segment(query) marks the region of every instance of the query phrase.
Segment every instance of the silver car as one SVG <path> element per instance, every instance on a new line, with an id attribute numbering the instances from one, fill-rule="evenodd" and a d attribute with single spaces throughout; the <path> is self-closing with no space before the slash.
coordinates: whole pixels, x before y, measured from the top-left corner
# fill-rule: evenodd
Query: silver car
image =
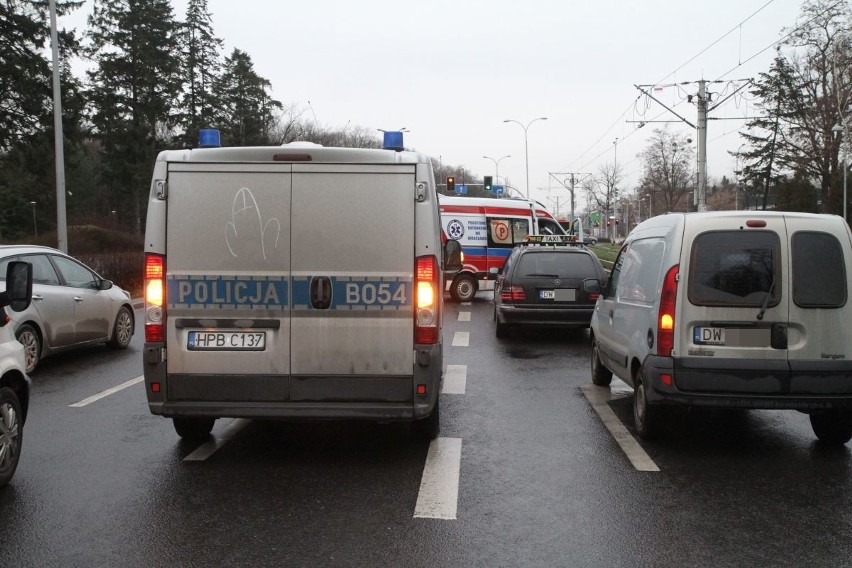
<path id="1" fill-rule="evenodd" d="M 27 373 L 32 373 L 42 358 L 64 350 L 99 343 L 107 343 L 112 347 L 122 349 L 128 347 L 135 329 L 133 309 L 129 293 L 70 256 L 49 247 L 25 245 L 0 245 L 0 274 L 5 274 L 7 264 L 15 259 L 31 263 L 33 268 L 32 302 L 27 309 L 13 316 L 15 335 L 25 349 Z"/>

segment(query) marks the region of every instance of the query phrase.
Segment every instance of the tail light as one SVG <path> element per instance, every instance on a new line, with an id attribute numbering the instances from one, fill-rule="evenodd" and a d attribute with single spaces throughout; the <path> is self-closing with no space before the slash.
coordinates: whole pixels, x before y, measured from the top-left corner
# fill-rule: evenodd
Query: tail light
<path id="1" fill-rule="evenodd" d="M 592 302 L 596 302 L 599 297 L 600 297 L 600 293 L 588 293 L 587 296 L 589 301 Z"/>
<path id="2" fill-rule="evenodd" d="M 674 346 L 676 295 L 677 291 L 677 281 L 679 266 L 675 265 L 667 271 L 663 284 L 658 315 L 657 338 L 657 355 L 669 357 Z"/>
<path id="3" fill-rule="evenodd" d="M 523 286 L 513 285 L 508 287 L 504 287 L 503 291 L 501 293 L 501 299 L 505 302 L 511 302 L 526 301 L 526 296 Z"/>
<path id="4" fill-rule="evenodd" d="M 438 280 L 439 274 L 437 257 L 431 256 L 416 257 L 415 274 L 415 325 L 414 340 L 415 344 L 436 344 L 439 340 L 440 297 L 437 293 L 440 289 Z"/>
<path id="5" fill-rule="evenodd" d="M 145 342 L 165 342 L 165 257 L 157 254 L 146 253 L 145 258 L 144 288 L 145 294 Z"/>

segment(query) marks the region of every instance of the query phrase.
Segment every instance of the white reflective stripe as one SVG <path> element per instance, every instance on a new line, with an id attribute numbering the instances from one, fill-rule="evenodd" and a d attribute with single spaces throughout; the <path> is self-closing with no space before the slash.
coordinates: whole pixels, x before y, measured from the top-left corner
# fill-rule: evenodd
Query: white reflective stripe
<path id="1" fill-rule="evenodd" d="M 465 365 L 447 365 L 447 369 L 444 378 L 442 392 L 444 394 L 465 394 L 467 366 Z"/>
<path id="2" fill-rule="evenodd" d="M 458 438 L 437 438 L 431 442 L 425 464 L 419 492 L 414 514 L 414 518 L 430 518 L 450 520 L 456 519 L 457 511 L 461 452 L 462 440 Z"/>
<path id="3" fill-rule="evenodd" d="M 660 471 L 658 466 L 653 461 L 614 413 L 607 403 L 613 397 L 610 388 L 587 384 L 580 387 L 582 391 L 591 405 L 637 471 Z"/>
<path id="4" fill-rule="evenodd" d="M 68 406 L 78 408 L 86 406 L 96 401 L 143 381 L 145 376 L 139 376 L 126 382 L 106 390 Z"/>
<path id="5" fill-rule="evenodd" d="M 195 450 L 184 458 L 184 461 L 204 461 L 235 436 L 242 429 L 252 422 L 250 419 L 235 419 L 219 434 L 205 442 Z"/>
<path id="6" fill-rule="evenodd" d="M 469 332 L 458 331 L 455 332 L 453 337 L 452 346 L 456 347 L 465 347 L 469 346 Z"/>

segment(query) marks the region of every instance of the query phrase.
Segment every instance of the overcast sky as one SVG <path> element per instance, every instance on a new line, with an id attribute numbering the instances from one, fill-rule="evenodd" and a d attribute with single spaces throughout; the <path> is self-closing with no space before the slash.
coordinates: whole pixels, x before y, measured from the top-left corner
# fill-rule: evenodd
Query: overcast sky
<path id="1" fill-rule="evenodd" d="M 225 41 L 225 55 L 237 48 L 250 54 L 257 73 L 271 81 L 274 99 L 305 110 L 303 117 L 333 129 L 350 125 L 390 130 L 406 127 L 405 145 L 451 164 L 464 166 L 479 175 L 495 173 L 495 163 L 483 155 L 499 159 L 499 176 L 526 194 L 524 129 L 506 118 L 525 124 L 540 116 L 548 119 L 531 124 L 527 132 L 529 152 L 529 183 L 531 195 L 555 209 L 556 198 L 567 213 L 568 192 L 560 187 L 549 172 L 597 173 L 601 165 L 616 159 L 625 176 L 624 187 L 634 188 L 642 174 L 638 156 L 658 122 L 637 129 L 639 120 L 673 120 L 669 127 L 696 139 L 694 130 L 654 101 L 649 106 L 634 85 L 683 83 L 656 93 L 661 100 L 695 125 L 697 108 L 684 99 L 697 91 L 697 81 L 748 79 L 769 68 L 782 28 L 796 26 L 802 4 L 797 0 L 717 0 L 713 2 L 658 0 L 573 1 L 569 0 L 434 0 L 415 2 L 403 0 L 311 0 L 307 2 L 272 0 L 208 0 L 216 35 Z M 736 151 L 743 142 L 737 134 L 744 120 L 712 120 L 708 129 L 708 176 L 732 175 L 736 162 L 726 151 Z M 754 115 L 750 102 L 736 96 L 709 115 L 718 119 Z M 60 26 L 82 28 L 93 3 L 89 0 L 82 10 L 60 20 Z M 172 1 L 176 18 L 185 19 L 186 0 Z M 725 82 L 710 85 L 711 92 L 731 91 Z"/>

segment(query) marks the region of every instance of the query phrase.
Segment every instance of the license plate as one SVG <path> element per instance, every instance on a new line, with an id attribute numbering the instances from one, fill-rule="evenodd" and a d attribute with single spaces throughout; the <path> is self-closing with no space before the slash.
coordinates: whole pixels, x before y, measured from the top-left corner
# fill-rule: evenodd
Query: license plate
<path id="1" fill-rule="evenodd" d="M 703 327 L 695 326 L 693 334 L 693 343 L 700 345 L 717 345 L 722 346 L 726 345 L 725 332 L 725 328 L 715 327 Z"/>
<path id="2" fill-rule="evenodd" d="M 188 335 L 187 344 L 188 350 L 235 351 L 261 351 L 265 350 L 265 346 L 266 332 L 222 332 L 190 331 Z"/>
<path id="3" fill-rule="evenodd" d="M 553 290 L 541 290 L 540 293 L 540 298 L 543 299 L 551 299 L 551 300 L 555 298 L 555 291 Z"/>
<path id="4" fill-rule="evenodd" d="M 540 299 L 547 299 L 562 302 L 573 302 L 576 298 L 576 289 L 558 289 L 554 290 L 540 290 Z"/>

